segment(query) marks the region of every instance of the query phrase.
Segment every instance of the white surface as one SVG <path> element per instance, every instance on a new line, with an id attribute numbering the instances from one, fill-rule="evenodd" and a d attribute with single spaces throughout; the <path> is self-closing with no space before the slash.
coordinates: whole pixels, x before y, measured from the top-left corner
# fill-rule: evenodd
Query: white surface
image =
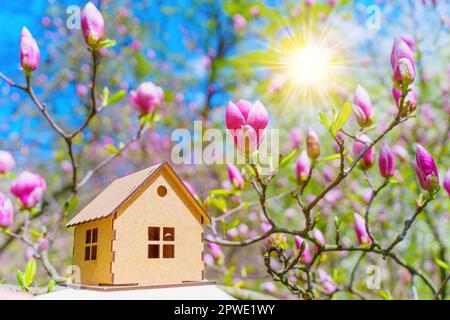
<path id="1" fill-rule="evenodd" d="M 147 289 L 137 290 L 115 291 L 104 292 L 82 289 L 65 288 L 51 293 L 38 296 L 33 299 L 39 300 L 231 300 L 235 299 L 214 285 L 203 285 L 201 286 L 190 286 L 170 288 Z"/>

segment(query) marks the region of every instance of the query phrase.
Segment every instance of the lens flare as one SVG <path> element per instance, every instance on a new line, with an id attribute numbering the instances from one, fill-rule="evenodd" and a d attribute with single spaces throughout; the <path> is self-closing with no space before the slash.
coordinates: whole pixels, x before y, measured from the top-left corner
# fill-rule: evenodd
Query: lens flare
<path id="1" fill-rule="evenodd" d="M 305 47 L 296 49 L 286 55 L 284 64 L 286 69 L 287 77 L 297 86 L 312 86 L 319 85 L 326 80 L 330 71 L 331 62 L 329 53 L 321 48 L 315 47 Z"/>

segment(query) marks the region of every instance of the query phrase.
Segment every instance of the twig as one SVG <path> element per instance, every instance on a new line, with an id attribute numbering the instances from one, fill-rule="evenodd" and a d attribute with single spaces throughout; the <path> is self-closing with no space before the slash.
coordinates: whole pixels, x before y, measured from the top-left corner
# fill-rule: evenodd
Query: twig
<path id="1" fill-rule="evenodd" d="M 417 207 L 412 217 L 404 222 L 404 227 L 401 233 L 397 235 L 397 236 L 391 244 L 384 250 L 383 251 L 383 257 L 385 258 L 394 247 L 404 239 L 408 231 L 417 217 L 425 208 L 431 200 L 431 198 L 430 197 L 426 199 L 424 203 Z"/>
<path id="2" fill-rule="evenodd" d="M 439 295 L 445 290 L 447 282 L 450 280 L 450 272 L 441 284 L 434 296 L 434 299 L 437 300 L 439 299 Z"/>

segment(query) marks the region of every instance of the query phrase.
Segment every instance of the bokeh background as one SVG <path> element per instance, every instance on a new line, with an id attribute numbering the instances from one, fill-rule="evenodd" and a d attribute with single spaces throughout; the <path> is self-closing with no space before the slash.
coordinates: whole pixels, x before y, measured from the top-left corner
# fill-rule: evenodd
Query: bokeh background
<path id="1" fill-rule="evenodd" d="M 204 120 L 204 127 L 224 128 L 225 107 L 229 100 L 261 100 L 269 111 L 271 127 L 280 129 L 282 153 L 287 154 L 293 147 L 288 136 L 294 127 L 303 131 L 310 125 L 320 134 L 323 153 L 333 154 L 333 144 L 318 121 L 318 110 L 328 111 L 350 99 L 357 85 L 362 85 L 371 95 L 378 131 L 387 124 L 396 108 L 391 93 L 392 84 L 389 58 L 394 38 L 404 34 L 415 40 L 418 76 L 415 83 L 419 104 L 416 118 L 401 127 L 388 137 L 391 144 L 405 151 L 397 156 L 398 184 L 389 187 L 374 206 L 375 224 L 373 228 L 379 238 L 392 238 L 414 208 L 419 189 L 410 160 L 414 157 L 414 143 L 422 143 L 434 155 L 442 177 L 449 166 L 450 150 L 448 146 L 450 117 L 449 93 L 450 65 L 450 5 L 448 1 L 289 1 L 201 0 L 109 1 L 94 1 L 105 17 L 108 38 L 116 40 L 118 44 L 103 52 L 98 84 L 100 88 L 108 86 L 112 92 L 122 89 L 129 92 L 144 81 L 153 81 L 165 90 L 161 121 L 122 156 L 105 168 L 80 192 L 78 210 L 113 179 L 170 157 L 172 131 L 177 128 L 193 129 L 193 120 Z M 74 129 L 81 124 L 88 109 L 87 91 L 90 74 L 90 62 L 80 29 L 70 30 L 66 26 L 68 6 L 85 6 L 85 1 L 0 1 L 0 71 L 18 83 L 24 82 L 19 59 L 19 38 L 22 27 L 26 26 L 37 40 L 41 51 L 41 66 L 34 76 L 35 91 L 61 126 Z M 27 96 L 2 81 L 0 85 L 0 149 L 12 151 L 17 163 L 17 173 L 26 169 L 43 174 L 48 184 L 46 213 L 33 222 L 38 230 L 52 224 L 54 208 L 64 200 L 70 179 L 64 145 L 36 110 Z M 449 200 L 444 191 L 419 220 L 411 236 L 401 247 L 403 257 L 410 263 L 425 270 L 436 283 L 446 274 L 435 260 L 448 261 Z M 289 291 L 272 281 L 265 271 L 261 255 L 264 243 L 244 248 L 223 248 L 223 256 L 207 256 L 207 277 L 230 287 L 241 288 L 283 298 L 293 298 Z M 119 103 L 108 107 L 77 140 L 75 150 L 83 173 L 110 154 L 105 145 L 118 145 L 136 132 L 139 121 L 126 98 Z M 335 214 L 343 219 L 343 238 L 355 243 L 350 216 L 364 206 L 368 188 L 363 174 L 359 172 L 321 204 L 318 225 L 328 239 L 333 239 Z M 371 298 L 410 298 L 411 278 L 406 270 L 370 254 L 357 273 L 357 285 Z M 291 76 L 282 63 L 296 45 L 318 44 L 334 54 L 333 67 L 320 82 L 308 86 Z M 224 164 L 176 167 L 182 177 L 193 185 L 201 199 L 206 199 L 211 189 L 230 188 Z M 19 242 L 0 234 L 0 282 L 16 284 L 15 268 L 24 268 L 28 250 Z M 250 206 L 220 223 L 224 237 L 241 239 L 260 231 L 260 213 L 256 206 Z M 49 252 L 51 260 L 62 274 L 71 261 L 71 234 L 61 225 Z M 351 254 L 347 257 L 331 254 L 321 264 L 337 283 L 345 283 L 358 256 Z M 273 204 L 271 210 L 278 221 L 291 225 L 300 224 L 301 218 L 293 200 L 285 198 Z M 251 203 L 256 197 L 250 192 L 244 192 L 241 199 L 221 199 L 208 209 L 212 216 L 218 216 L 242 202 Z M 371 264 L 384 269 L 382 290 L 368 290 L 365 286 L 366 268 Z M 275 195 L 295 184 L 295 173 L 292 167 L 284 168 L 270 194 Z M 322 170 L 314 179 L 310 193 L 315 194 L 324 183 Z M 36 286 L 46 286 L 50 278 L 39 268 Z M 416 285 L 422 299 L 430 296 L 419 280 Z M 0 187 L 7 194 L 10 181 L 1 180 Z M 332 162 L 326 169 L 332 172 L 338 167 Z M 338 298 L 352 298 L 348 293 L 341 293 Z M 373 168 L 374 181 L 379 178 Z M 240 232 L 227 233 L 232 228 Z"/>

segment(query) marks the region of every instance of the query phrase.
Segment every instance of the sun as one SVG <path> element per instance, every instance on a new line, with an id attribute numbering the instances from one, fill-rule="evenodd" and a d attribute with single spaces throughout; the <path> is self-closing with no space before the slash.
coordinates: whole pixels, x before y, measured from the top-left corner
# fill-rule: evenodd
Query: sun
<path id="1" fill-rule="evenodd" d="M 286 60 L 283 62 L 288 80 L 292 82 L 296 86 L 318 86 L 326 80 L 330 74 L 331 60 L 331 54 L 325 50 L 318 47 L 308 46 L 301 48 L 297 48 L 287 53 L 285 57 L 282 57 Z"/>

